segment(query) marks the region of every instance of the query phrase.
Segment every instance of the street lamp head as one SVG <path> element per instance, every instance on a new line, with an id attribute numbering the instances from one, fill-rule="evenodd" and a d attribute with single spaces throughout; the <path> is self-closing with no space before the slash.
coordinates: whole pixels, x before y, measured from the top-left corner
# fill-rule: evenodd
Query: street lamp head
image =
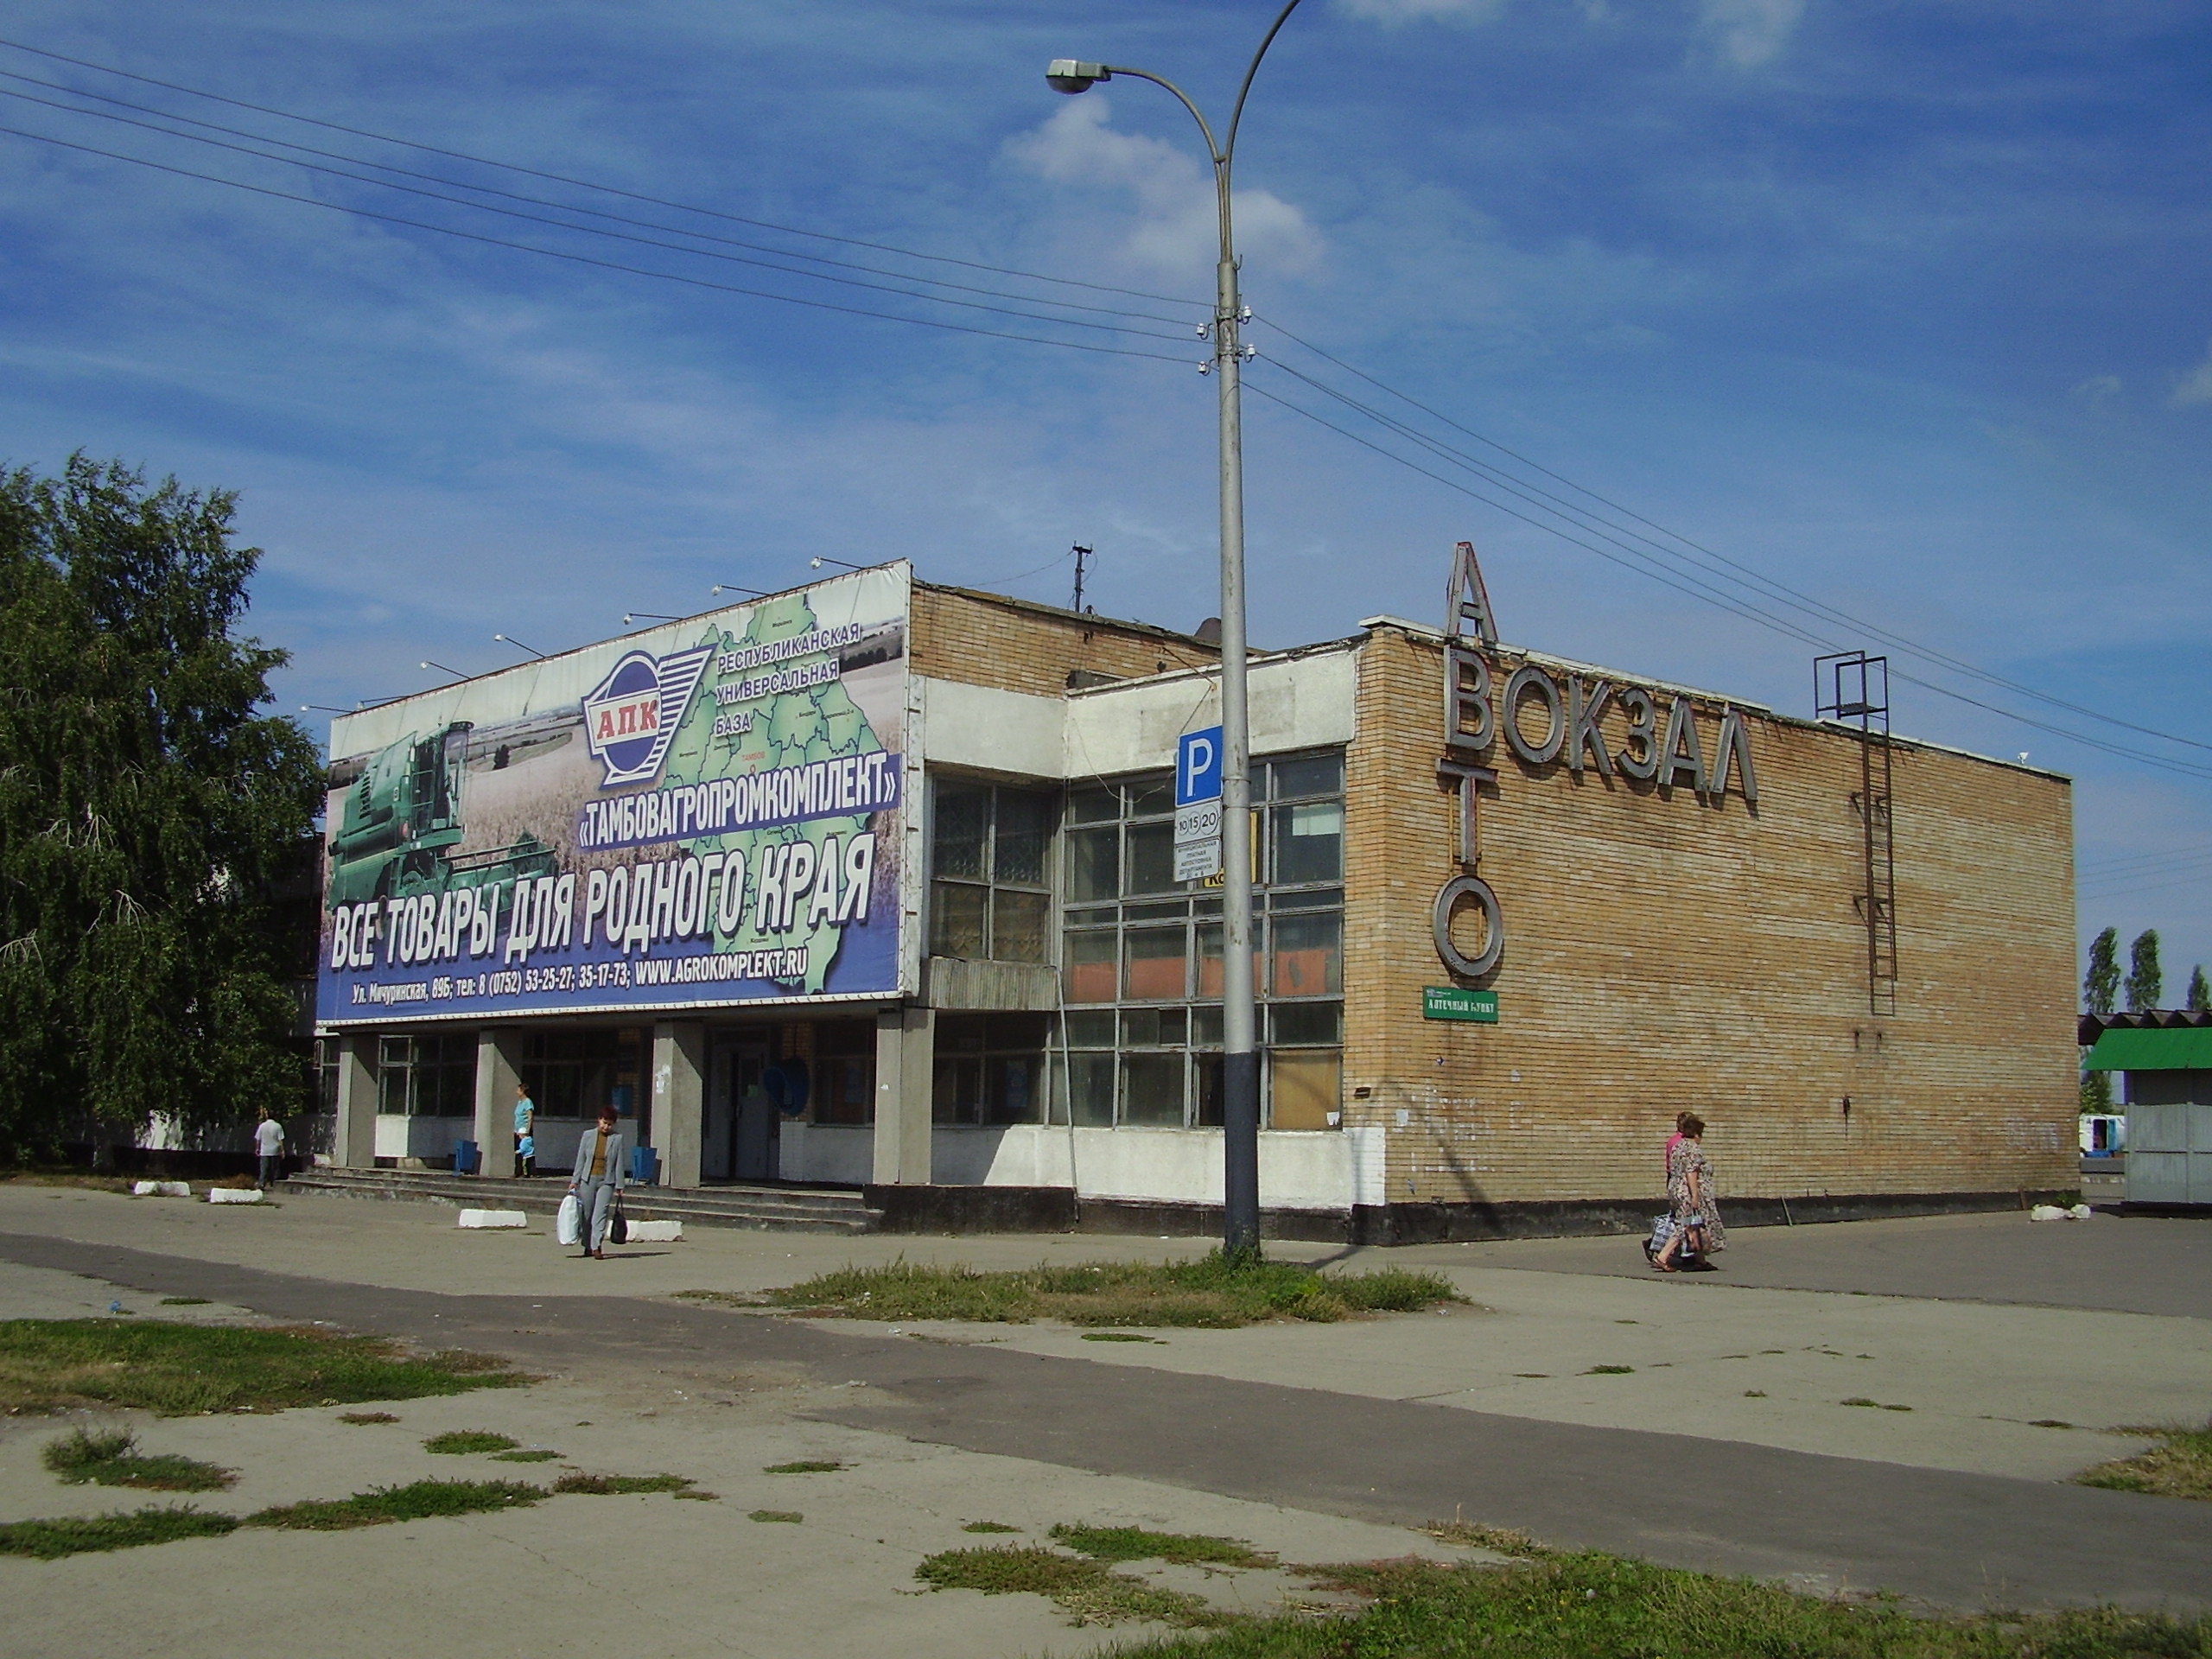
<path id="1" fill-rule="evenodd" d="M 1103 64 L 1067 60 L 1054 60 L 1047 66 L 1046 77 L 1048 83 L 1055 91 L 1071 95 L 1083 92 L 1094 85 L 1111 79 L 1111 72 Z"/>

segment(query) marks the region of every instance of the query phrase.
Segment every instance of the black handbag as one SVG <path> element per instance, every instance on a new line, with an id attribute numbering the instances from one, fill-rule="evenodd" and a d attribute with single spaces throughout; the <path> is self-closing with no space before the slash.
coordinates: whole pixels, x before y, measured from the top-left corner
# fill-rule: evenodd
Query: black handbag
<path id="1" fill-rule="evenodd" d="M 620 1245 L 626 1243 L 628 1235 L 627 1222 L 621 1195 L 619 1188 L 613 1199 L 613 1209 L 608 1231 L 609 1242 Z"/>

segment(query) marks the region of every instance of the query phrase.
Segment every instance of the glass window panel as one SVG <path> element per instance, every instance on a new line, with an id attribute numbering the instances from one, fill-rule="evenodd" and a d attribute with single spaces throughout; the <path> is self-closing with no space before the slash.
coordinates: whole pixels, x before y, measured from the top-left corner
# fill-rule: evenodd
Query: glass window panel
<path id="1" fill-rule="evenodd" d="M 1124 891 L 1131 895 L 1173 892 L 1179 885 L 1173 878 L 1173 823 L 1164 822 L 1129 827 L 1128 833 L 1128 855 Z"/>
<path id="2" fill-rule="evenodd" d="M 1186 929 L 1179 925 L 1170 927 L 1132 927 L 1127 931 L 1127 958 L 1123 994 L 1128 999 L 1141 1001 L 1180 1000 L 1187 995 Z"/>
<path id="3" fill-rule="evenodd" d="M 410 1111 L 410 1086 L 412 1077 L 412 1066 L 407 1063 L 387 1060 L 378 1070 L 378 1112 L 389 1115 L 405 1115 Z"/>
<path id="4" fill-rule="evenodd" d="M 1122 786 L 1128 814 L 1132 817 L 1172 813 L 1174 809 L 1173 781 L 1172 772 L 1128 781 Z"/>
<path id="5" fill-rule="evenodd" d="M 1090 1054 L 1077 1052 L 1068 1057 L 1071 1105 L 1075 1126 L 1109 1127 L 1113 1123 L 1116 1059 L 1112 1053 Z"/>
<path id="6" fill-rule="evenodd" d="M 987 887 L 941 880 L 932 885 L 931 953 L 948 957 L 980 958 L 987 956 L 986 916 L 989 894 Z"/>
<path id="7" fill-rule="evenodd" d="M 1050 1028 L 1050 1016 L 1043 1013 L 1019 1013 L 1001 1012 L 988 1016 L 987 1025 L 989 1049 L 995 1052 L 1041 1051 L 1046 1044 Z"/>
<path id="8" fill-rule="evenodd" d="M 994 896 L 991 955 L 998 960 L 1027 962 L 1046 961 L 1050 904 L 1050 894 L 1001 889 Z"/>
<path id="9" fill-rule="evenodd" d="M 1217 1005 L 1209 1007 L 1198 1007 L 1191 1010 L 1191 1043 L 1197 1047 L 1220 1047 L 1224 1040 L 1224 1010 Z"/>
<path id="10" fill-rule="evenodd" d="M 1166 901 L 1126 905 L 1122 911 L 1124 919 L 1132 922 L 1179 920 L 1189 913 L 1188 900 Z"/>
<path id="11" fill-rule="evenodd" d="M 836 1055 L 817 1062 L 820 1077 L 812 1104 L 814 1121 L 823 1123 L 861 1124 L 872 1122 L 873 1087 L 873 1059 L 857 1055 Z"/>
<path id="12" fill-rule="evenodd" d="M 1200 1127 L 1217 1128 L 1224 1124 L 1224 1065 L 1221 1054 L 1199 1052 L 1192 1055 L 1192 1082 L 1195 1095 L 1193 1122 Z"/>
<path id="13" fill-rule="evenodd" d="M 1186 1010 L 1179 1007 L 1154 1010 L 1159 1022 L 1160 1041 L 1169 1046 L 1180 1046 L 1184 1043 L 1186 1023 Z"/>
<path id="14" fill-rule="evenodd" d="M 1341 913 L 1330 912 L 1284 914 L 1273 918 L 1273 995 L 1287 997 L 1332 995 L 1341 992 Z"/>
<path id="15" fill-rule="evenodd" d="M 1300 796 L 1339 794 L 1342 791 L 1343 760 L 1340 753 L 1274 761 L 1271 766 L 1274 798 L 1280 799 Z"/>
<path id="16" fill-rule="evenodd" d="M 991 791 L 988 787 L 941 784 L 937 788 L 932 825 L 932 874 L 981 880 L 986 876 L 985 844 L 988 823 Z"/>
<path id="17" fill-rule="evenodd" d="M 1065 936 L 1064 953 L 1065 1000 L 1070 1002 L 1112 1002 L 1116 1001 L 1116 936 L 1111 931 L 1071 932 Z"/>
<path id="18" fill-rule="evenodd" d="M 1120 1016 L 1122 1046 L 1126 1047 L 1155 1047 L 1160 1045 L 1160 1010 L 1147 1008 L 1124 1009 Z"/>
<path id="19" fill-rule="evenodd" d="M 1119 792 L 1109 788 L 1084 788 L 1071 792 L 1068 810 L 1071 822 L 1077 823 L 1110 823 L 1117 819 L 1119 810 Z"/>
<path id="20" fill-rule="evenodd" d="M 1066 893 L 1071 902 L 1113 899 L 1119 895 L 1119 830 L 1110 827 L 1072 832 L 1065 838 L 1066 849 Z"/>
<path id="21" fill-rule="evenodd" d="M 984 1061 L 978 1058 L 938 1055 L 934 1066 L 933 1122 L 950 1124 L 974 1124 L 980 1119 Z"/>
<path id="22" fill-rule="evenodd" d="M 1268 908 L 1277 911 L 1333 907 L 1343 903 L 1343 889 L 1336 887 L 1306 889 L 1271 894 L 1268 901 Z"/>
<path id="23" fill-rule="evenodd" d="M 409 1065 L 413 1058 L 412 1039 L 404 1036 L 381 1036 L 378 1040 L 378 1064 L 380 1067 Z"/>
<path id="24" fill-rule="evenodd" d="M 1276 883 L 1287 885 L 1341 880 L 1343 873 L 1343 807 L 1340 802 L 1313 802 L 1272 808 Z"/>
<path id="25" fill-rule="evenodd" d="M 1062 1015 L 1065 1042 L 1071 1047 L 1090 1047 L 1112 1048 L 1116 1040 L 1115 1015 L 1109 1011 L 1071 1011 Z"/>
<path id="26" fill-rule="evenodd" d="M 1021 1124 L 1037 1122 L 1040 1094 L 1041 1054 L 993 1057 L 986 1061 L 984 1122 L 992 1124 Z"/>
<path id="27" fill-rule="evenodd" d="M 993 873 L 995 881 L 1034 885 L 1044 885 L 1046 851 L 1051 832 L 1052 801 L 1046 795 L 1002 789 L 998 792 Z"/>
<path id="28" fill-rule="evenodd" d="M 1121 1121 L 1125 1124 L 1180 1128 L 1184 1122 L 1184 1058 L 1180 1052 L 1126 1054 L 1122 1061 L 1122 1094 Z"/>
<path id="29" fill-rule="evenodd" d="M 1271 1012 L 1273 1042 L 1281 1046 L 1332 1046 L 1341 1041 L 1342 1005 L 1335 1002 L 1307 1003 L 1274 1004 Z"/>
<path id="30" fill-rule="evenodd" d="M 1272 1095 L 1270 1128 L 1278 1130 L 1319 1130 L 1338 1128 L 1341 1119 L 1339 1105 L 1341 1056 L 1336 1050 L 1278 1050 L 1271 1053 Z"/>

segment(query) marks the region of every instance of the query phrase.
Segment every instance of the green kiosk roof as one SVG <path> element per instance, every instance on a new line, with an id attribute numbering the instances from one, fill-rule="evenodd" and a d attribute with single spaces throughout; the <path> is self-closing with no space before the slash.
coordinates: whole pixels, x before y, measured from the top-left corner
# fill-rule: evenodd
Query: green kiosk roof
<path id="1" fill-rule="evenodd" d="M 2126 1071 L 2183 1070 L 2212 1070 L 2212 1027 L 2169 1028 L 2111 1028 L 2099 1035 L 2085 1065 L 2090 1071 Z"/>

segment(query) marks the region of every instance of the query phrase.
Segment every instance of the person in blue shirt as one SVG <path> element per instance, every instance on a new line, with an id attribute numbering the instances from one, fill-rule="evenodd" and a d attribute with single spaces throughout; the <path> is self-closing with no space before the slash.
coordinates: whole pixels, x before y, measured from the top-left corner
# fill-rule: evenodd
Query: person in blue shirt
<path id="1" fill-rule="evenodd" d="M 517 1147 L 514 1166 L 515 1179 L 534 1178 L 534 1126 L 535 1107 L 525 1085 L 518 1084 L 513 1120 Z"/>

